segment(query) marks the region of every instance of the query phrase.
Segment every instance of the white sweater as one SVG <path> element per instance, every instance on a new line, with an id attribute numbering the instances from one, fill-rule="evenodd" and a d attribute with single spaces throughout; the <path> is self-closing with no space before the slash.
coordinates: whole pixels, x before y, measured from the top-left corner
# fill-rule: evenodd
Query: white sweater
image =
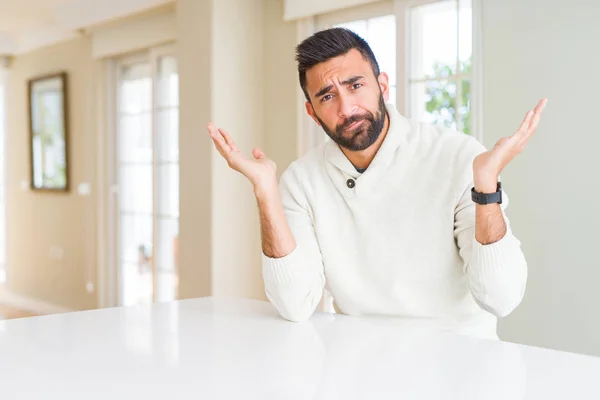
<path id="1" fill-rule="evenodd" d="M 332 295 L 337 312 L 354 316 L 377 315 L 430 318 L 484 326 L 489 334 L 495 334 L 497 316 L 508 315 L 522 300 L 527 278 L 527 265 L 518 240 L 513 235 L 505 215 L 507 233 L 500 241 L 484 246 L 475 239 L 475 206 L 470 193 L 473 183 L 472 161 L 486 149 L 475 139 L 465 134 L 433 125 L 414 122 L 404 117 L 391 105 L 387 105 L 390 127 L 382 145 L 367 170 L 360 175 L 334 141 L 329 141 L 291 164 L 281 177 L 279 188 L 286 217 L 297 244 L 295 250 L 285 257 L 274 259 L 263 255 L 263 275 L 267 296 L 283 318 L 295 321 L 308 320 L 319 304 L 324 290 Z M 502 209 L 506 209 L 508 198 L 504 192 Z"/>

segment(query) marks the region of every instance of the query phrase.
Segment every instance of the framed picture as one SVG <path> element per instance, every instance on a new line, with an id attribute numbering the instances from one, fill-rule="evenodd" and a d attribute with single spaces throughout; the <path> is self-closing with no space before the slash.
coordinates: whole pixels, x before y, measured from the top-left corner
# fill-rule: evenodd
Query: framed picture
<path id="1" fill-rule="evenodd" d="M 67 192 L 69 188 L 68 147 L 68 120 L 67 77 L 66 71 L 60 73 L 36 78 L 29 80 L 28 85 L 30 144 L 30 156 L 31 186 L 32 190 Z"/>

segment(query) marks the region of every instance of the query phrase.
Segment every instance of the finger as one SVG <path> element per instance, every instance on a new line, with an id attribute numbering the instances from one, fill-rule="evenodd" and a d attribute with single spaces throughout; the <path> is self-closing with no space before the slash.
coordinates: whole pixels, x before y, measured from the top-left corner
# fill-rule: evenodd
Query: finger
<path id="1" fill-rule="evenodd" d="M 547 99 L 542 99 L 538 104 L 535 109 L 534 111 L 534 115 L 530 123 L 528 135 L 529 136 L 533 135 L 535 132 L 539 123 L 540 122 L 543 111 L 544 110 L 547 103 Z"/>
<path id="2" fill-rule="evenodd" d="M 526 134 L 532 118 L 533 116 L 533 111 L 529 110 L 521 124 L 515 133 L 509 137 L 510 143 L 515 144 L 519 143 L 524 138 Z"/>
<path id="3" fill-rule="evenodd" d="M 219 136 L 218 130 L 217 129 L 215 125 L 211 123 L 208 123 L 207 125 L 207 129 L 210 135 L 214 140 L 218 140 Z"/>
<path id="4" fill-rule="evenodd" d="M 218 129 L 214 124 L 210 123 L 207 126 L 208 131 L 211 137 L 218 140 L 222 139 L 222 137 Z"/>
<path id="5" fill-rule="evenodd" d="M 235 143 L 228 133 L 223 129 L 219 128 L 218 131 L 223 137 L 225 141 L 230 147 L 233 151 L 237 151 L 238 150 L 236 145 L 235 144 Z"/>
<path id="6" fill-rule="evenodd" d="M 547 103 L 547 99 L 543 97 L 538 103 L 534 109 L 534 110 L 527 113 L 532 115 L 531 116 L 527 130 L 530 130 L 536 126 L 538 126 L 533 124 L 537 121 L 538 123 L 544 109 Z"/>
<path id="7" fill-rule="evenodd" d="M 215 143 L 215 144 L 224 147 L 222 148 L 227 148 L 229 147 L 221 134 L 214 124 L 210 123 L 209 123 L 207 127 L 211 137 Z"/>
<path id="8" fill-rule="evenodd" d="M 210 122 L 207 127 L 211 137 L 212 138 L 216 148 L 225 158 L 225 154 L 229 153 L 231 150 L 230 146 L 226 143 L 223 137 L 219 132 L 217 128 Z"/>
<path id="9" fill-rule="evenodd" d="M 548 101 L 548 99 L 546 98 L 542 98 L 535 107 L 534 112 L 539 113 L 537 112 L 541 113 L 544 109 L 545 108 Z"/>
<path id="10" fill-rule="evenodd" d="M 517 129 L 517 133 L 525 133 L 529 127 L 530 124 L 535 111 L 529 110 L 526 115 L 518 130 Z"/>
<path id="11" fill-rule="evenodd" d="M 227 159 L 228 155 L 228 154 L 227 150 L 223 148 L 223 146 L 218 140 L 214 139 L 212 139 L 216 149 L 220 153 L 223 158 Z"/>
<path id="12" fill-rule="evenodd" d="M 533 112 L 529 125 L 527 129 L 524 133 L 520 135 L 517 145 L 522 149 L 530 138 L 531 138 L 536 131 L 540 121 L 542 113 L 548 100 L 544 98 L 537 104 Z"/>
<path id="13" fill-rule="evenodd" d="M 266 156 L 263 151 L 259 149 L 261 148 L 255 148 L 252 153 L 253 153 L 253 156 L 257 159 L 261 159 L 266 157 Z"/>

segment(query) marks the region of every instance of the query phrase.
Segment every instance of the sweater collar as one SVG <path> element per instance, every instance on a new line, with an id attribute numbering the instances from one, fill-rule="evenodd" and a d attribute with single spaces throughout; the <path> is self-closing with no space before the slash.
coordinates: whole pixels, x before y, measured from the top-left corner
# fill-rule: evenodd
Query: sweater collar
<path id="1" fill-rule="evenodd" d="M 368 168 L 367 172 L 381 164 L 388 164 L 395 152 L 402 144 L 406 142 L 406 137 L 410 129 L 410 122 L 403 116 L 399 113 L 393 104 L 387 103 L 386 108 L 389 119 L 389 125 L 387 134 L 375 156 Z M 337 144 L 333 141 L 329 139 L 325 153 L 325 159 L 342 171 L 356 179 L 361 175 L 355 168 Z"/>

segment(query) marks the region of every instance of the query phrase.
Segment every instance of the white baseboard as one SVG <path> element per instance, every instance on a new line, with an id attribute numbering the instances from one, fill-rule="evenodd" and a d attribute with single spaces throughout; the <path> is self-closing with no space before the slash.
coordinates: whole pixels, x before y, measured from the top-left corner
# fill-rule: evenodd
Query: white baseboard
<path id="1" fill-rule="evenodd" d="M 76 311 L 64 307 L 49 303 L 40 300 L 27 297 L 19 294 L 13 293 L 6 289 L 0 287 L 0 304 L 6 305 L 15 308 L 41 315 L 56 314 Z"/>

